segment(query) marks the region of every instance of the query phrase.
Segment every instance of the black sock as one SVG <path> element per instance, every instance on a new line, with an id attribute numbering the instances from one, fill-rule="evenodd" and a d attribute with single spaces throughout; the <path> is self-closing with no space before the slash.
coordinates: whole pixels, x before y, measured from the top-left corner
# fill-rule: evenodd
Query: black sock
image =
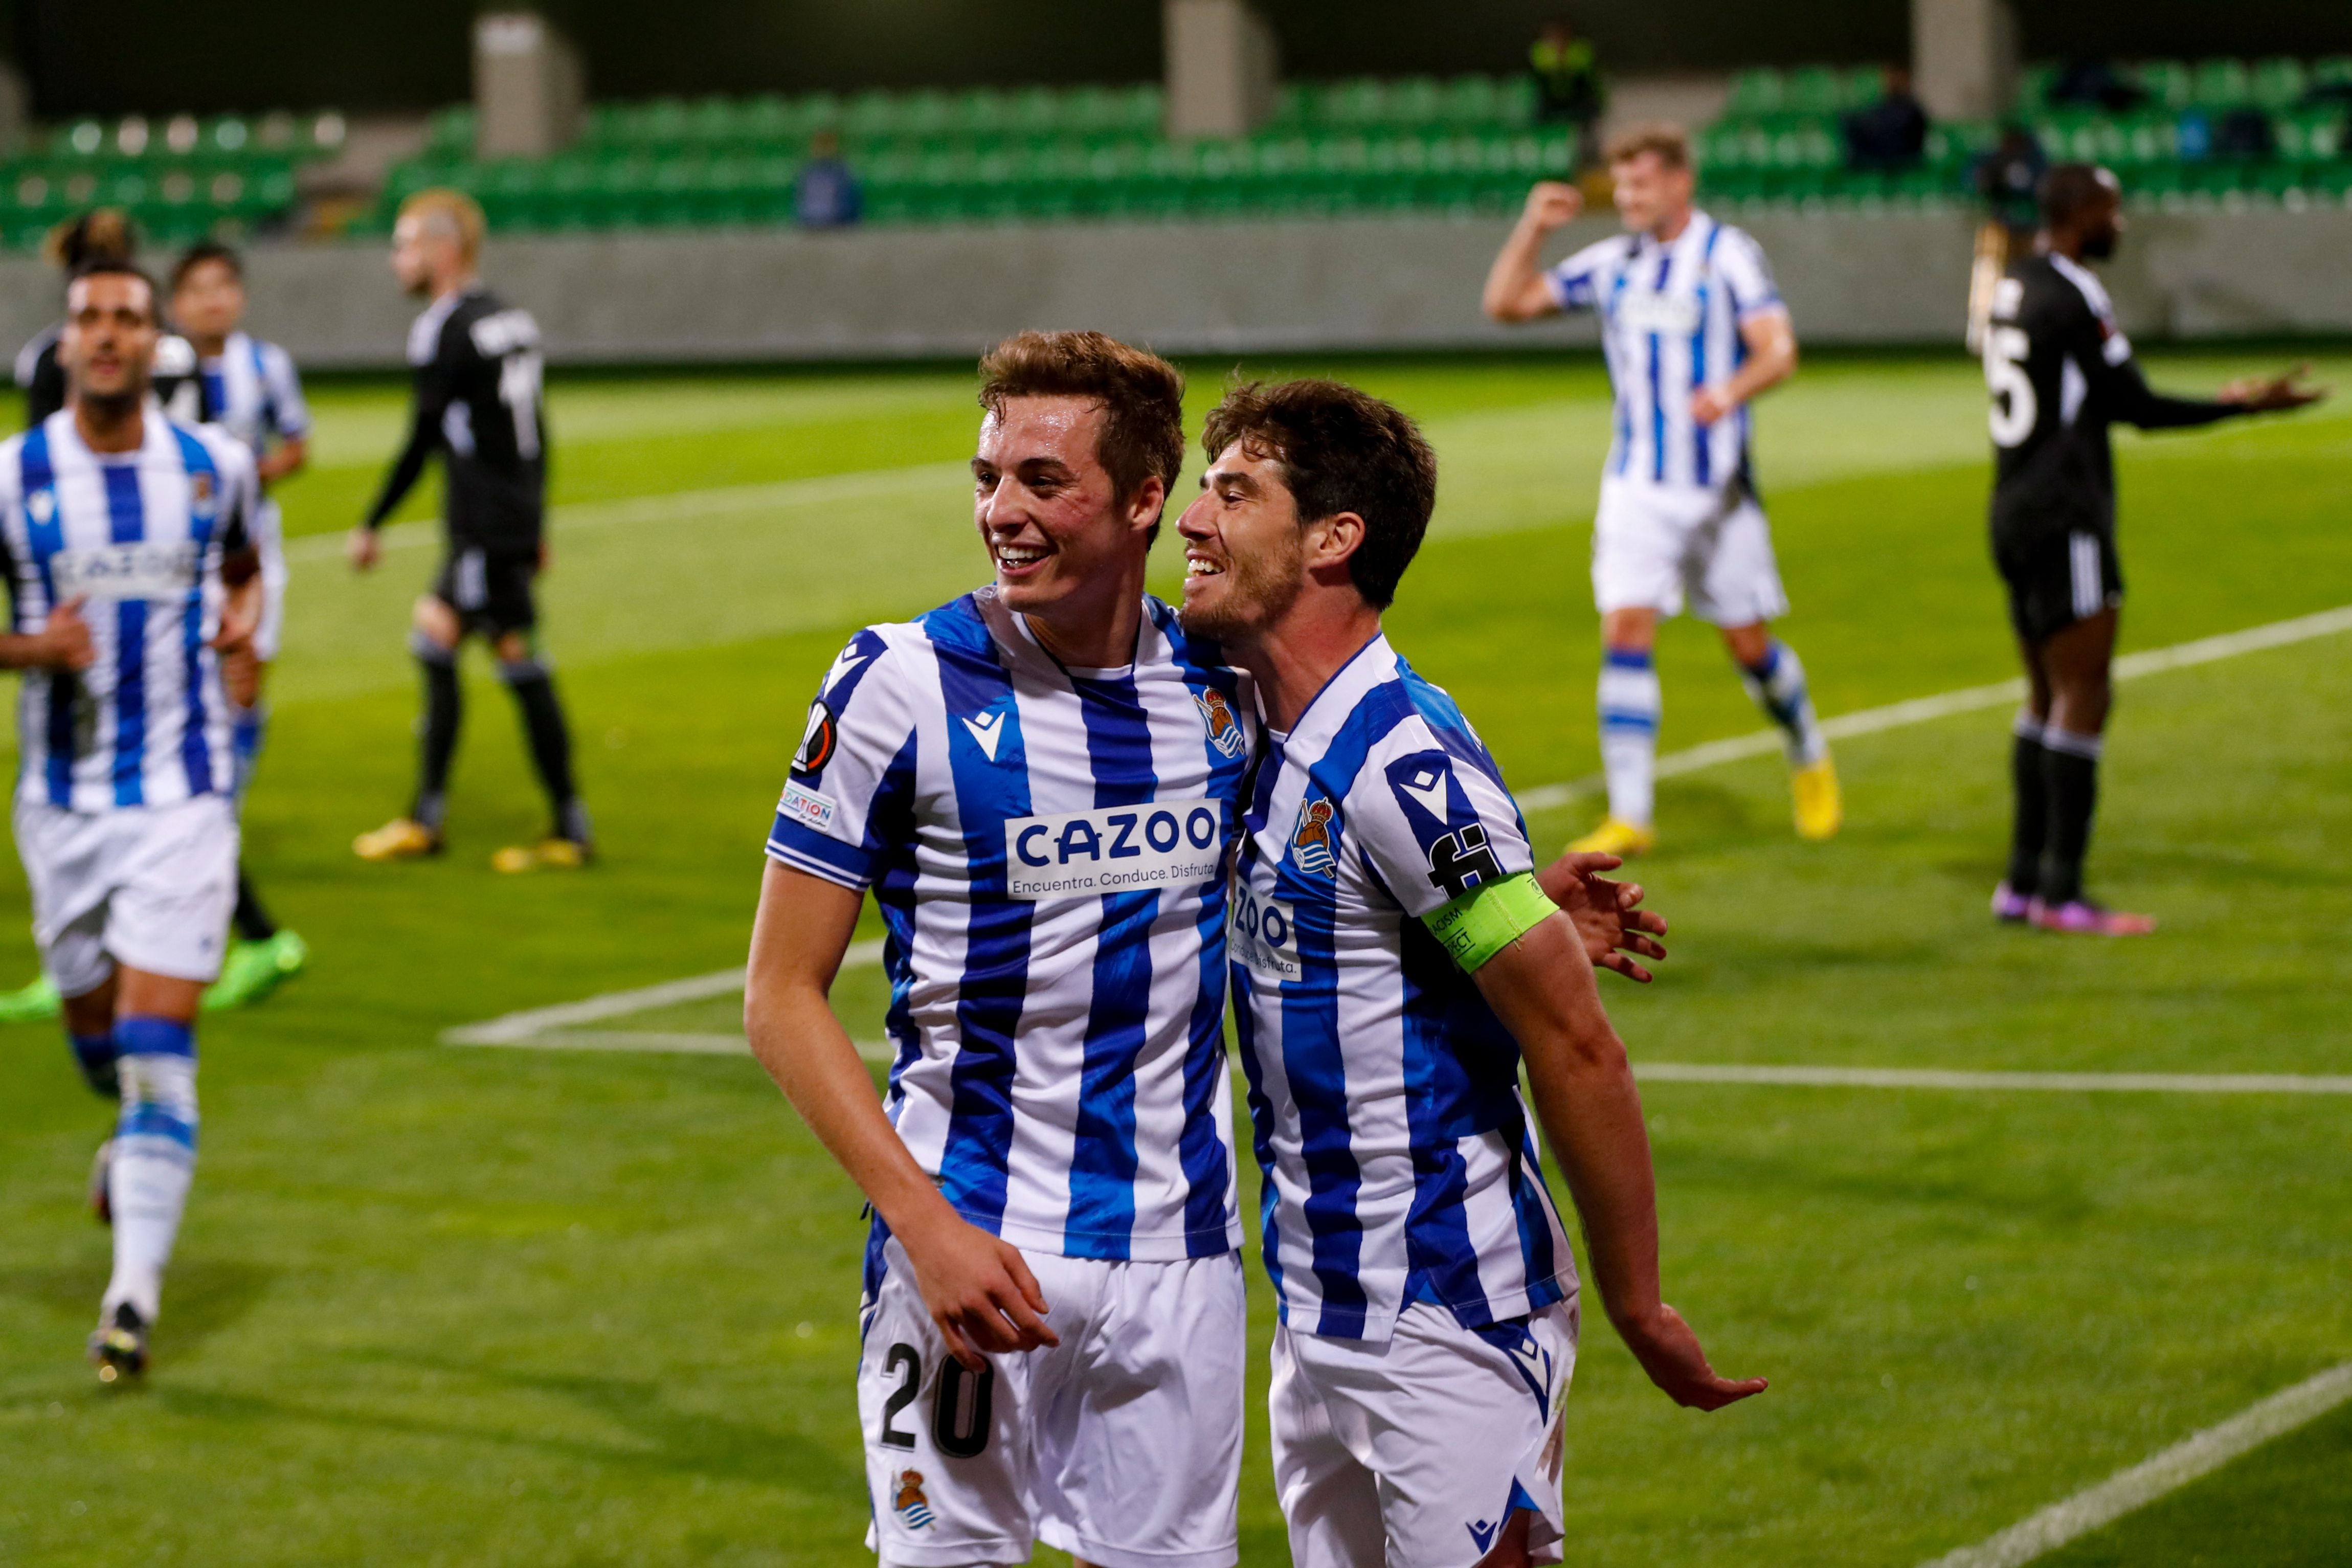
<path id="1" fill-rule="evenodd" d="M 462 703 L 455 653 L 419 637 L 413 645 L 424 679 L 424 709 L 420 730 L 419 783 L 410 815 L 414 820 L 438 833 L 445 818 L 447 778 L 459 731 Z"/>
<path id="2" fill-rule="evenodd" d="M 259 900 L 249 879 L 240 864 L 238 874 L 237 900 L 234 915 L 234 922 L 239 937 L 249 942 L 267 942 L 277 934 L 278 928 Z"/>
<path id="3" fill-rule="evenodd" d="M 564 716 L 550 674 L 540 661 L 531 659 L 501 666 L 501 677 L 508 682 L 520 710 L 533 762 L 554 812 L 554 836 L 587 842 L 585 812 L 580 806 L 572 773 L 570 740 Z"/>
<path id="4" fill-rule="evenodd" d="M 2083 897 L 2083 870 L 2096 803 L 2100 738 L 2082 736 L 2051 727 L 2044 736 L 2044 776 L 2048 797 L 2048 835 L 2043 855 L 2039 893 L 2045 903 L 2055 906 Z"/>
<path id="5" fill-rule="evenodd" d="M 2014 728 L 2011 765 L 2014 808 L 2012 840 L 2005 879 L 2012 893 L 2030 897 L 2038 890 L 2041 863 L 2048 829 L 2048 798 L 2045 782 L 2045 751 L 2042 740 L 2044 726 L 2026 713 L 2020 713 Z"/>

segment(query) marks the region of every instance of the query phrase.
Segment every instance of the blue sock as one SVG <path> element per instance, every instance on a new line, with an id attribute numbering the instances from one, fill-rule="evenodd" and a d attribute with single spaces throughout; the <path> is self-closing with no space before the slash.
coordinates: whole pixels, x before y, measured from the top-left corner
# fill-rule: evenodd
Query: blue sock
<path id="1" fill-rule="evenodd" d="M 1758 706 L 1786 732 L 1789 760 L 1795 766 L 1808 766 L 1823 759 L 1828 749 L 1811 701 L 1802 666 L 1793 650 L 1776 638 L 1769 643 L 1759 663 L 1744 667 L 1743 681 Z"/>
<path id="2" fill-rule="evenodd" d="M 115 1042 L 111 1032 L 94 1036 L 84 1036 L 68 1032 L 68 1038 L 79 1068 L 91 1089 L 106 1098 L 114 1099 L 119 1095 Z"/>
<path id="3" fill-rule="evenodd" d="M 1650 651 L 1610 648 L 1605 653 L 1597 686 L 1601 750 L 1612 816 L 1638 826 L 1648 827 L 1654 819 L 1655 753 L 1663 696 Z"/>
<path id="4" fill-rule="evenodd" d="M 152 1016 L 131 1016 L 119 1018 L 111 1037 L 113 1051 L 119 1056 L 159 1055 L 192 1058 L 196 1056 L 194 1024 Z"/>

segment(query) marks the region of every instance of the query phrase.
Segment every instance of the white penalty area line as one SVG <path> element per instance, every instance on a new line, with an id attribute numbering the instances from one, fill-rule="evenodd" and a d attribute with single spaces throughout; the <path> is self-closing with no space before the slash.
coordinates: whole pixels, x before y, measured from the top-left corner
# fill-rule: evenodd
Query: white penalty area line
<path id="1" fill-rule="evenodd" d="M 2352 1093 L 2352 1079 L 2273 1076 L 1970 1072 L 1777 1066 L 1650 1064 L 1636 1067 L 1636 1076 L 1669 1081 L 1742 1082 L 1862 1088 L 2210 1093 Z M 729 970 L 512 1014 L 446 1031 L 440 1039 L 448 1046 L 732 1054 L 747 1048 L 740 1036 L 654 1031 L 585 1031 L 578 1026 L 741 992 L 743 971 Z M 909 468 L 742 487 L 571 510 L 616 521 L 672 515 L 720 503 L 737 508 L 878 492 L 935 470 Z M 2126 656 L 2115 661 L 2114 674 L 2122 680 L 2224 659 L 2352 630 L 2352 605 L 2319 613 Z M 1822 727 L 1832 740 L 1871 734 L 2019 701 L 2025 692 L 2021 679 L 1893 703 L 1828 719 Z M 1669 777 L 1779 750 L 1781 732 L 1769 730 L 1698 745 L 1658 758 L 1657 773 Z M 1517 795 L 1521 808 L 1534 812 L 1569 805 L 1598 780 L 1542 785 Z M 880 942 L 854 944 L 844 956 L 845 970 L 880 963 Z M 890 1047 L 868 1043 L 860 1050 L 873 1059 L 889 1059 Z M 426 531 L 434 525 L 402 525 Z"/>
<path id="2" fill-rule="evenodd" d="M 2113 678 L 2121 680 L 2217 661 L 2352 630 L 2352 605 L 2299 617 L 2124 656 L 2113 661 Z M 1823 733 L 1832 741 L 1881 732 L 1958 714 L 2007 706 L 2023 700 L 2027 685 L 2021 678 L 1988 685 L 1958 689 L 1837 716 L 1822 721 Z M 1704 743 L 1658 757 L 1655 771 L 1662 777 L 1685 774 L 1730 762 L 1776 753 L 1785 744 L 1781 731 L 1771 729 Z M 1598 776 L 1575 782 L 1549 784 L 1521 792 L 1517 798 L 1524 810 L 1541 811 L 1567 805 L 1601 784 Z"/>
<path id="3" fill-rule="evenodd" d="M 1939 1557 L 1922 1568 L 2018 1568 L 2208 1475 L 2254 1448 L 2313 1421 L 2352 1399 L 2352 1363 L 2346 1363 L 2289 1387 L 2073 1497 L 2044 1509 L 1981 1542 Z"/>

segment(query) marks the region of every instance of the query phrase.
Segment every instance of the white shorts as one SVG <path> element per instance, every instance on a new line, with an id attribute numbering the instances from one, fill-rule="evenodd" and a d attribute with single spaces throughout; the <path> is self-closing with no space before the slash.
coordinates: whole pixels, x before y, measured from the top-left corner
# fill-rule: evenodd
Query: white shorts
<path id="1" fill-rule="evenodd" d="M 1463 1328 L 1448 1310 L 1421 1302 L 1406 1308 L 1387 1344 L 1276 1331 L 1272 1354 L 1271 1432 L 1277 1492 L 1287 1524 L 1294 1568 L 1470 1568 L 1486 1555 L 1514 1510 L 1528 1510 L 1531 1561 L 1546 1564 L 1561 1561 L 1563 1418 L 1579 1334 L 1579 1300 L 1574 1295 L 1517 1321 L 1477 1331 Z"/>
<path id="2" fill-rule="evenodd" d="M 1592 579 L 1597 606 L 1603 614 L 1621 608 L 1649 608 L 1669 616 L 1680 614 L 1686 601 L 1693 616 L 1720 626 L 1738 626 L 1780 617 L 1788 610 L 1764 512 L 1743 485 L 1717 489 L 1664 486 L 1612 478 L 1602 483 L 1593 537 Z"/>
<path id="3" fill-rule="evenodd" d="M 209 983 L 220 973 L 227 926 L 236 903 L 238 830 L 233 805 L 226 795 L 207 795 L 169 805 L 81 814 L 19 797 L 14 811 L 15 836 L 32 894 L 34 934 L 47 974 L 64 996 L 82 995 L 104 984 L 118 964 L 168 977 Z"/>
<path id="4" fill-rule="evenodd" d="M 1058 1347 L 991 1357 L 990 1371 L 974 1375 L 950 1358 L 919 1296 L 899 1242 L 885 1245 L 885 1273 L 865 1322 L 857 1394 L 875 1521 L 866 1540 L 887 1567 L 942 1568 L 1028 1563 L 1037 1540 L 1107 1568 L 1228 1568 L 1238 1561 L 1237 1494 L 1242 1438 L 1246 1328 L 1244 1276 L 1238 1253 L 1171 1262 L 1105 1262 L 1023 1251 L 1050 1306 L 1045 1319 L 1062 1341 Z"/>

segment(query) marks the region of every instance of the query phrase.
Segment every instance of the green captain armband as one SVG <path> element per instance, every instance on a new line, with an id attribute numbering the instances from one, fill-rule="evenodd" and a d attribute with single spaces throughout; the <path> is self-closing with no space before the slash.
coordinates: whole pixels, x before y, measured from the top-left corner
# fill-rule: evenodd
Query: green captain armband
<path id="1" fill-rule="evenodd" d="M 1423 918 L 1424 924 L 1464 973 L 1473 973 L 1509 945 L 1558 910 L 1557 906 L 1546 894 L 1532 873 L 1525 873 L 1480 886 L 1453 900 Z"/>

